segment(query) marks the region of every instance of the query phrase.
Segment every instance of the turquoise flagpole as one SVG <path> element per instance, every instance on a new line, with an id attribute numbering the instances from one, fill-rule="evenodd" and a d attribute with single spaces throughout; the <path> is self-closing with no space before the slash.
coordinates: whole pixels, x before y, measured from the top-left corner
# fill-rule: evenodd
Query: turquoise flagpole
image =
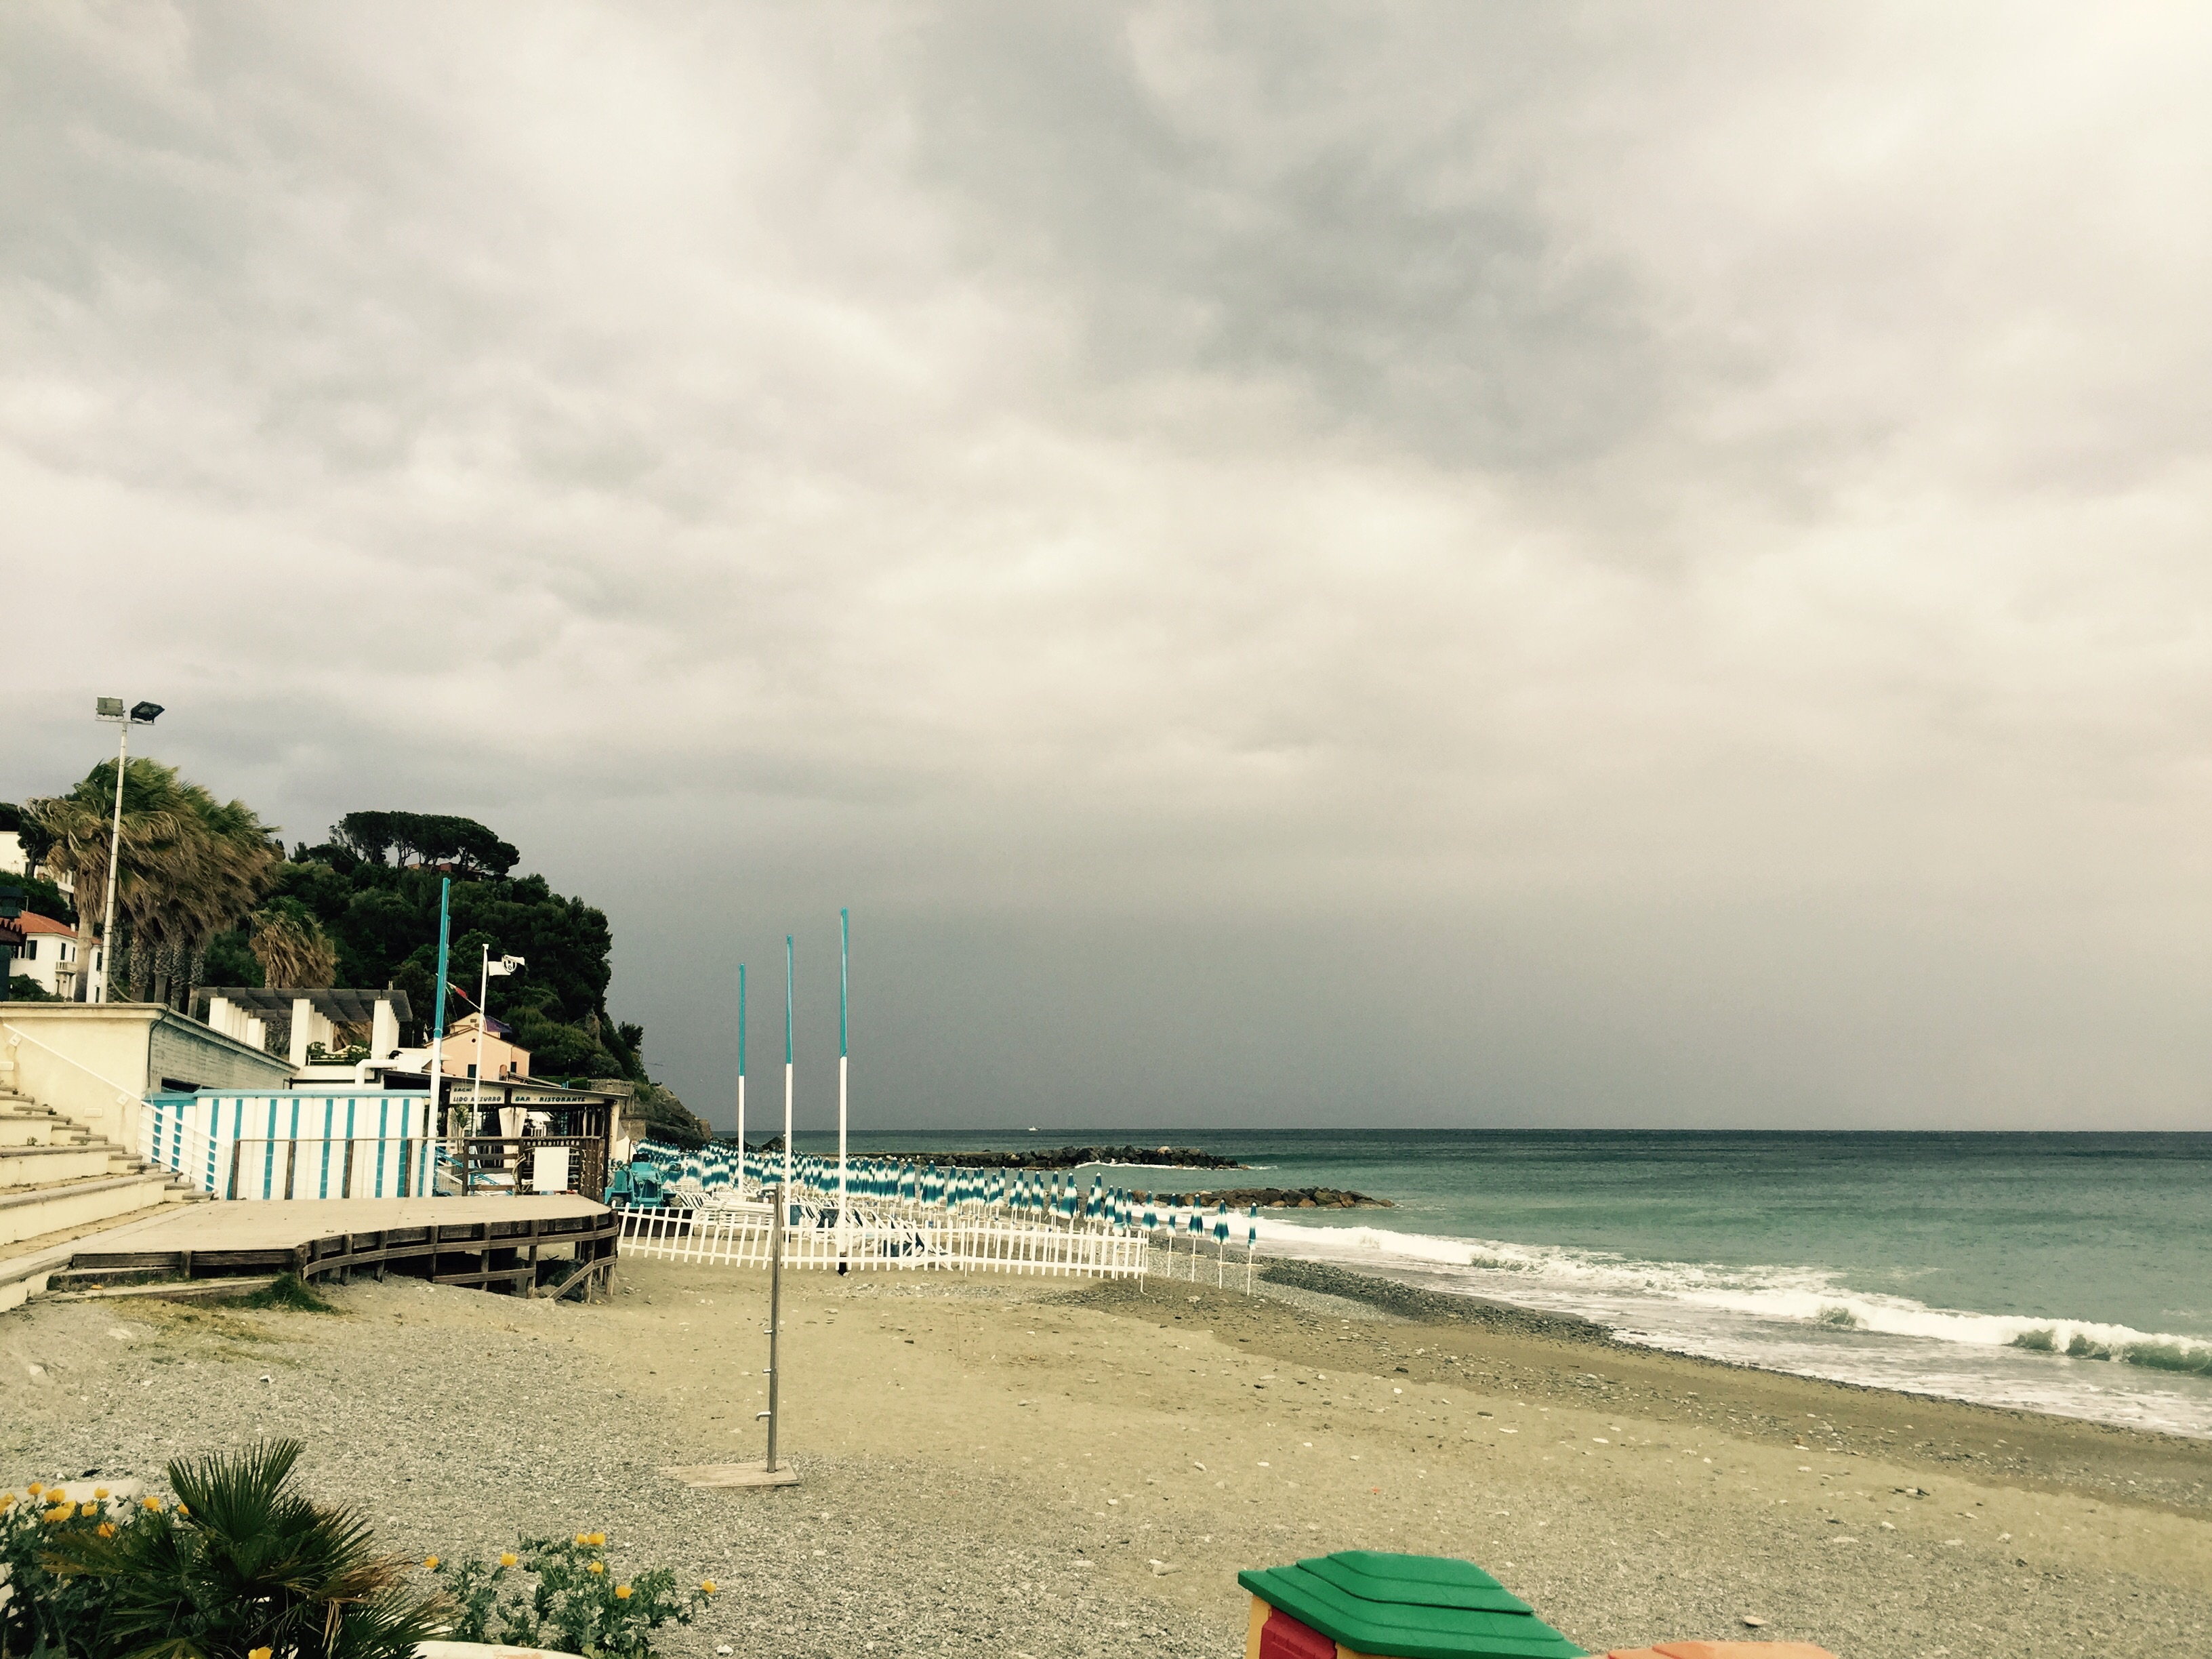
<path id="1" fill-rule="evenodd" d="M 793 1170 L 793 1027 L 794 945 L 793 936 L 787 935 L 786 1061 L 786 1082 L 783 1146 L 783 1174 L 784 1201 L 788 1204 Z"/>
<path id="2" fill-rule="evenodd" d="M 846 1272 L 847 1252 L 848 1078 L 848 998 L 849 908 L 841 908 L 839 1107 L 838 1132 L 838 1253 L 840 1273 Z"/>
<path id="3" fill-rule="evenodd" d="M 434 1186 L 434 1143 L 442 1086 L 442 1054 L 449 947 L 449 908 L 451 882 L 449 876 L 441 881 L 438 952 L 434 997 L 434 1028 L 431 1048 L 430 1091 L 424 1127 L 424 1176 L 421 1188 L 425 1196 L 432 1194 Z"/>
<path id="4" fill-rule="evenodd" d="M 746 1000 L 746 966 L 741 963 L 738 970 L 738 1048 L 737 1086 L 738 1196 L 741 1202 L 744 1197 L 744 1166 L 746 1153 L 745 1133 Z"/>

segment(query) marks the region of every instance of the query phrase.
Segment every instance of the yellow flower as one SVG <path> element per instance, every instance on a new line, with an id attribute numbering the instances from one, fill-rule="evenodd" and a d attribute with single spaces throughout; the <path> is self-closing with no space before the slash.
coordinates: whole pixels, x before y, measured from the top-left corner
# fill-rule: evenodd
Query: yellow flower
<path id="1" fill-rule="evenodd" d="M 148 1510 L 153 1512 L 159 1512 L 163 1505 L 161 1500 L 158 1496 L 150 1494 L 143 1498 L 141 1501 L 143 1507 Z"/>
<path id="2" fill-rule="evenodd" d="M 701 1589 L 703 1593 L 709 1595 L 717 1593 L 717 1585 L 714 1580 L 708 1579 L 702 1582 Z"/>
<path id="3" fill-rule="evenodd" d="M 94 1495 L 95 1500 L 106 1500 L 110 1495 L 108 1489 L 104 1487 L 96 1487 Z"/>
<path id="4" fill-rule="evenodd" d="M 96 1529 L 97 1534 L 102 1538 L 109 1538 L 115 1535 L 117 1528 L 113 1523 L 102 1522 Z"/>
<path id="5" fill-rule="evenodd" d="M 46 1511 L 42 1517 L 43 1523 L 49 1525 L 56 1525 L 70 1519 L 74 1511 L 71 1506 L 63 1505 Z"/>
<path id="6" fill-rule="evenodd" d="M 517 1565 L 518 1557 L 512 1552 L 502 1553 L 499 1559 L 499 1565 L 504 1568 L 511 1568 Z"/>
<path id="7" fill-rule="evenodd" d="M 605 1571 L 605 1563 L 595 1560 L 588 1564 L 586 1571 L 592 1575 L 600 1575 Z"/>
<path id="8" fill-rule="evenodd" d="M 267 1646 L 264 1646 L 250 1650 L 246 1659 L 272 1659 L 272 1649 Z"/>
<path id="9" fill-rule="evenodd" d="M 605 1535 L 604 1532 L 595 1531 L 588 1535 L 588 1542 L 594 1547 L 600 1547 L 605 1544 Z"/>
<path id="10" fill-rule="evenodd" d="M 575 1545 L 580 1547 L 586 1546 L 590 1541 L 589 1538 L 586 1534 L 579 1533 L 574 1539 Z"/>
<path id="11" fill-rule="evenodd" d="M 179 1500 L 176 1505 L 177 1513 L 183 1516 L 188 1516 L 190 1512 L 187 1505 Z"/>
<path id="12" fill-rule="evenodd" d="M 440 1558 L 434 1553 L 427 1558 L 423 1565 L 426 1571 L 434 1571 L 438 1568 L 440 1562 Z"/>
<path id="13" fill-rule="evenodd" d="M 41 1482 L 34 1481 L 28 1484 L 27 1492 L 33 1497 L 36 1497 L 45 1491 L 45 1487 Z"/>
<path id="14" fill-rule="evenodd" d="M 15 1501 L 15 1496 L 11 1491 L 3 1494 L 0 1494 L 0 1511 L 13 1506 Z"/>
<path id="15" fill-rule="evenodd" d="M 629 1598 L 632 1592 L 631 1586 L 624 1584 L 617 1587 L 615 1593 L 617 1600 L 626 1600 Z"/>

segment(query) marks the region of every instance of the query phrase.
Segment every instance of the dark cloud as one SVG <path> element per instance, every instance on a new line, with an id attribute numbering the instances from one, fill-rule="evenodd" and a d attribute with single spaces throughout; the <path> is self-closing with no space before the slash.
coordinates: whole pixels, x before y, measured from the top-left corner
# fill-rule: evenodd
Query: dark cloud
<path id="1" fill-rule="evenodd" d="M 1226 375 L 1283 382 L 1312 402 L 1316 417 L 1446 465 L 1522 468 L 1591 460 L 1654 419 L 1662 402 L 1662 351 L 1632 270 L 1551 220 L 1516 155 L 1516 113 L 1534 95 L 1527 71 L 1563 55 L 1542 17 L 1513 27 L 1473 10 L 1381 18 L 1346 9 L 1194 8 L 1163 15 L 1019 7 L 960 12 L 945 26 L 916 31 L 915 148 L 921 175 L 969 209 L 964 244 L 977 260 L 1017 271 L 1081 307 L 1085 371 L 1101 377 Z"/>
<path id="2" fill-rule="evenodd" d="M 167 702 L 160 752 L 305 836 L 362 805 L 470 811 L 616 918 L 618 1006 L 684 1090 L 719 1110 L 733 1049 L 720 1008 L 734 967 L 802 933 L 818 1064 L 823 944 L 839 904 L 856 911 L 870 1097 L 885 1115 L 994 1121 L 2187 1122 L 2208 1064 L 2191 916 L 2212 900 L 2194 829 L 2212 803 L 2205 410 L 2206 26 L 2175 15 L 1956 12 L 1166 6 L 841 9 L 92 9 L 53 5 L 0 16 L 0 557 L 17 612 L 46 641 L 12 663 L 0 797 L 80 775 L 102 741 L 83 709 L 102 690 Z"/>

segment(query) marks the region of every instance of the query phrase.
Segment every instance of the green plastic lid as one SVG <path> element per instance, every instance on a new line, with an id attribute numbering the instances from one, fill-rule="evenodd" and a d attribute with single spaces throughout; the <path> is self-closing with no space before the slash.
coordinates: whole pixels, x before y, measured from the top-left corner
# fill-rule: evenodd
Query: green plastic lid
<path id="1" fill-rule="evenodd" d="M 1404 1659 L 1580 1659 L 1585 1651 L 1571 1644 L 1479 1567 L 1462 1559 L 1350 1551 L 1239 1575 L 1240 1584 L 1267 1603 L 1353 1651 Z"/>

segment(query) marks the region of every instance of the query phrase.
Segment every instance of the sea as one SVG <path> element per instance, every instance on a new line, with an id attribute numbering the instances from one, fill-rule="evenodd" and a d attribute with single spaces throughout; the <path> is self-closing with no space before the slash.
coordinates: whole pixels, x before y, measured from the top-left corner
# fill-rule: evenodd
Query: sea
<path id="1" fill-rule="evenodd" d="M 1233 1185 L 1346 1188 L 1390 1200 L 1389 1209 L 1265 1212 L 1257 1224 L 1259 1252 L 1325 1261 L 1429 1288 L 1585 1316 L 1632 1343 L 1772 1370 L 2197 1437 L 2212 1437 L 2212 1133 L 2043 1133 L 1099 1129 L 1038 1133 L 1024 1130 L 855 1133 L 851 1149 L 918 1153 L 1068 1146 L 1193 1146 L 1239 1161 L 1243 1172 L 1086 1168 L 1115 1185 L 1165 1190 Z M 801 1149 L 835 1155 L 835 1136 L 800 1133 Z"/>

